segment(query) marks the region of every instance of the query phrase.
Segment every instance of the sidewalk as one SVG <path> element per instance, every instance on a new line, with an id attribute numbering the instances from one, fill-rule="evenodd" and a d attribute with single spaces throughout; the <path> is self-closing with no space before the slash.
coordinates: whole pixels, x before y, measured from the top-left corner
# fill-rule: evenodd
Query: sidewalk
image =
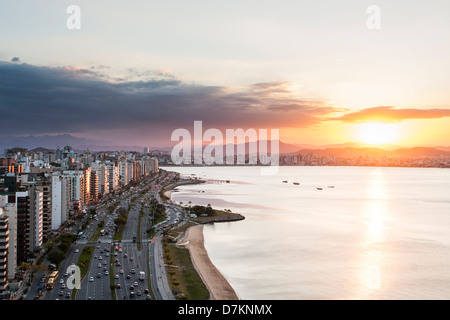
<path id="1" fill-rule="evenodd" d="M 151 276 L 156 276 L 158 290 L 161 295 L 163 300 L 176 300 L 170 289 L 165 270 L 164 260 L 162 254 L 162 239 L 160 235 L 156 235 L 152 240 L 152 244 L 154 244 L 154 249 L 155 267 L 155 271 Z"/>

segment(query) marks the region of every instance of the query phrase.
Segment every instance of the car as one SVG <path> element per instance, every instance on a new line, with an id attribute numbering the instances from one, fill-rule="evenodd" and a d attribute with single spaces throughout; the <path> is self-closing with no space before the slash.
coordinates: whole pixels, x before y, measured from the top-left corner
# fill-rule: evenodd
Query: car
<path id="1" fill-rule="evenodd" d="M 115 276 L 115 279 L 119 279 L 119 275 L 117 273 Z"/>
<path id="2" fill-rule="evenodd" d="M 99 260 L 102 260 L 104 258 L 101 256 L 99 256 Z"/>
<path id="3" fill-rule="evenodd" d="M 68 275 L 68 273 L 66 272 L 63 274 L 66 278 Z"/>
<path id="4" fill-rule="evenodd" d="M 64 283 L 64 279 L 60 279 L 59 283 L 62 284 Z"/>
<path id="5" fill-rule="evenodd" d="M 104 272 L 105 275 L 109 275 L 109 273 L 106 269 Z"/>
<path id="6" fill-rule="evenodd" d="M 97 255 L 94 255 L 94 259 L 97 259 Z"/>
<path id="7" fill-rule="evenodd" d="M 120 284 L 116 284 L 116 288 L 119 289 L 121 288 L 121 285 Z"/>
<path id="8" fill-rule="evenodd" d="M 102 264 L 100 263 L 98 263 L 98 267 L 101 268 Z"/>
<path id="9" fill-rule="evenodd" d="M 90 282 L 93 282 L 94 280 L 93 276 L 92 278 L 91 276 L 89 279 Z"/>
<path id="10" fill-rule="evenodd" d="M 66 294 L 66 298 L 70 298 L 71 296 L 70 292 L 67 292 Z"/>
<path id="11" fill-rule="evenodd" d="M 131 275 L 129 273 L 126 277 L 127 279 L 131 279 Z"/>
<path id="12" fill-rule="evenodd" d="M 125 252 L 124 257 L 125 258 L 129 257 L 128 256 Z"/>
<path id="13" fill-rule="evenodd" d="M 117 263 L 120 261 L 117 259 L 116 258 L 114 262 Z"/>
<path id="14" fill-rule="evenodd" d="M 121 274 L 125 273 L 124 272 L 122 269 L 118 272 Z"/>
<path id="15" fill-rule="evenodd" d="M 132 285 L 130 285 L 130 290 L 134 290 L 134 286 Z"/>
<path id="16" fill-rule="evenodd" d="M 107 257 L 109 257 L 110 255 L 107 251 L 105 255 Z"/>
<path id="17" fill-rule="evenodd" d="M 115 264 L 117 265 L 115 266 L 120 267 L 121 265 L 121 263 L 119 262 Z"/>
<path id="18" fill-rule="evenodd" d="M 132 284 L 136 287 L 139 285 L 137 284 L 139 283 L 135 282 Z"/>
<path id="19" fill-rule="evenodd" d="M 145 289 L 144 292 L 145 294 L 149 294 L 149 289 Z"/>
<path id="20" fill-rule="evenodd" d="M 134 274 L 135 274 L 136 270 L 135 272 L 135 269 L 131 269 L 131 273 Z"/>
<path id="21" fill-rule="evenodd" d="M 151 300 L 151 296 L 148 294 L 147 293 L 146 300 Z"/>
<path id="22" fill-rule="evenodd" d="M 97 278 L 101 278 L 101 273 L 98 273 L 97 276 Z"/>
<path id="23" fill-rule="evenodd" d="M 62 285 L 61 283 L 61 289 L 65 289 L 66 287 L 67 286 L 63 283 Z"/>
<path id="24" fill-rule="evenodd" d="M 140 296 L 142 295 L 141 291 L 137 291 L 137 295 Z"/>
<path id="25" fill-rule="evenodd" d="M 78 253 L 79 251 L 79 249 L 75 249 L 75 253 Z"/>
<path id="26" fill-rule="evenodd" d="M 58 293 L 59 296 L 63 296 L 64 295 L 64 291 L 62 290 L 61 289 Z"/>
<path id="27" fill-rule="evenodd" d="M 107 265 L 107 261 L 105 259 L 103 262 L 103 265 Z"/>
<path id="28" fill-rule="evenodd" d="M 130 298 L 134 298 L 135 297 L 135 293 L 133 292 L 134 291 L 130 292 Z"/>
<path id="29" fill-rule="evenodd" d="M 130 261 L 134 261 L 134 258 L 132 257 L 129 258 Z"/>

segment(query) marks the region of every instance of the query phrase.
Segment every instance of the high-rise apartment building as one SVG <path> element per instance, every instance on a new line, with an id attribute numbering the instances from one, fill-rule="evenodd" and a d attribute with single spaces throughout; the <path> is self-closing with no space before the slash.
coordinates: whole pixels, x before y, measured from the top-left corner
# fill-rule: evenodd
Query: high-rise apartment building
<path id="1" fill-rule="evenodd" d="M 71 180 L 59 172 L 54 172 L 52 176 L 52 230 L 57 230 L 62 224 L 68 220 L 70 211 L 71 187 Z"/>
<path id="2" fill-rule="evenodd" d="M 7 279 L 12 281 L 15 277 L 15 272 L 17 264 L 17 252 L 16 248 L 17 226 L 17 213 L 15 203 L 8 203 L 8 195 L 0 195 L 0 210 L 3 211 L 4 216 L 8 216 L 8 229 L 9 245 L 7 255 Z"/>
<path id="3" fill-rule="evenodd" d="M 9 242 L 9 232 L 8 221 L 9 219 L 5 212 L 4 212 L 2 207 L 0 207 L 0 294 L 4 292 L 8 285 L 8 250 L 10 245 Z"/>
<path id="4" fill-rule="evenodd" d="M 43 195 L 41 191 L 36 190 L 34 186 L 30 185 L 27 191 L 17 191 L 15 194 L 15 201 L 17 212 L 17 263 L 19 264 L 26 261 L 32 252 L 37 249 L 42 245 L 42 218 L 43 208 L 42 199 Z"/>

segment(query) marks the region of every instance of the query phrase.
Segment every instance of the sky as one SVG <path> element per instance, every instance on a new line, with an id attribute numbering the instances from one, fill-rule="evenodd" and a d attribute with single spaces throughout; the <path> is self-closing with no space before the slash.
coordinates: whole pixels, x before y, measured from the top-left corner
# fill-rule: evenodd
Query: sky
<path id="1" fill-rule="evenodd" d="M 448 88 L 450 77 L 450 3 L 446 1 L 376 1 L 354 0 L 283 1 L 252 0 L 208 1 L 204 0 L 126 1 L 2 0 L 0 7 L 0 136 L 57 134 L 66 133 L 76 136 L 133 145 L 166 145 L 174 129 L 192 127 L 195 120 L 202 120 L 204 128 L 233 129 L 237 128 L 280 129 L 280 140 L 287 143 L 324 145 L 348 142 L 387 143 L 402 145 L 450 145 L 450 92 Z M 73 16 L 67 9 L 71 4 L 80 7 L 80 29 L 69 29 L 66 22 Z"/>

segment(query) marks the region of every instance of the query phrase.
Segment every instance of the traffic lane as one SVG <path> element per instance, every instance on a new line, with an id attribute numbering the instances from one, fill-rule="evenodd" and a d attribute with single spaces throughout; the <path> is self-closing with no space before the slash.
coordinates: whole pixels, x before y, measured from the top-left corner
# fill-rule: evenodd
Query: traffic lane
<path id="1" fill-rule="evenodd" d="M 154 237 L 154 252 L 155 270 L 155 274 L 160 292 L 166 299 L 170 299 L 173 296 L 168 285 L 165 271 L 165 267 L 163 258 L 162 249 L 162 237 L 160 233 Z"/>
<path id="2" fill-rule="evenodd" d="M 69 266 L 73 264 L 77 264 L 80 255 L 85 245 L 79 244 L 72 244 L 66 256 L 65 260 L 62 261 L 58 270 L 59 275 L 53 289 L 47 290 L 46 291 L 44 300 L 48 300 L 65 299 L 67 292 L 71 292 L 72 290 L 67 288 L 67 281 L 69 274 L 65 275 Z M 61 279 L 64 279 L 64 286 L 60 283 Z M 63 291 L 63 295 L 58 294 L 61 291 Z"/>
<path id="3" fill-rule="evenodd" d="M 43 275 L 45 277 L 48 273 L 47 271 L 43 270 L 38 270 L 35 275 L 35 277 L 30 287 L 28 294 L 27 294 L 25 299 L 28 300 L 34 300 L 39 290 L 39 285 L 41 284 L 41 279 Z M 44 288 L 43 286 L 42 290 L 43 295 L 45 292 L 45 279 L 44 282 L 42 282 L 44 284 Z"/>
<path id="4" fill-rule="evenodd" d="M 127 293 L 129 295 L 132 290 L 136 294 L 134 299 L 144 299 L 144 290 L 149 288 L 146 285 L 145 281 L 140 281 L 139 278 L 140 271 L 146 272 L 145 263 L 144 264 L 137 249 L 137 245 L 133 243 L 128 243 L 124 248 L 123 255 L 124 273 L 124 277 L 131 276 L 131 279 L 126 279 Z M 133 290 L 129 289 L 132 284 L 134 288 Z M 141 295 L 138 294 L 140 291 Z M 125 259 L 125 255 L 127 256 Z M 128 271 L 128 273 L 125 272 Z"/>
<path id="5" fill-rule="evenodd" d="M 141 251 L 139 252 L 136 244 L 135 244 L 131 246 L 131 248 L 134 253 L 134 260 L 136 267 L 136 272 L 133 283 L 135 287 L 136 299 L 137 299 L 141 300 L 145 298 L 144 294 L 144 290 L 148 288 L 146 279 L 144 277 L 144 281 L 140 280 L 140 273 L 141 271 L 145 272 L 146 276 L 148 274 L 147 267 L 146 269 L 147 264 L 142 253 L 146 251 Z M 137 287 L 136 285 L 137 282 Z"/>
<path id="6" fill-rule="evenodd" d="M 131 243 L 122 243 L 122 251 L 116 259 L 121 263 L 120 267 L 115 266 L 115 273 L 119 276 L 119 280 L 116 280 L 121 282 L 122 290 L 121 288 L 122 299 L 135 299 L 139 296 L 135 295 L 135 298 L 130 298 L 130 294 L 132 291 L 136 293 L 141 289 L 138 285 L 133 291 L 130 287 L 134 282 L 137 282 L 139 275 L 139 265 L 136 261 L 135 256 L 137 252 L 136 245 Z M 124 271 L 121 274 L 120 270 Z"/>
<path id="7" fill-rule="evenodd" d="M 82 282 L 81 287 L 77 295 L 77 300 L 105 300 L 110 299 L 109 282 L 109 275 L 104 275 L 105 267 L 108 272 L 109 268 L 109 257 L 106 257 L 105 251 L 102 252 L 100 251 L 110 244 L 99 245 L 101 244 L 97 244 L 94 248 L 88 272 L 84 278 Z M 96 277 L 100 273 L 100 278 Z M 93 281 L 90 281 L 92 277 Z M 98 266 L 100 263 L 100 267 Z"/>
<path id="8" fill-rule="evenodd" d="M 156 264 L 155 253 L 155 245 L 153 241 L 153 239 L 149 247 L 150 268 L 150 280 L 152 284 L 153 291 L 156 297 L 156 300 L 163 300 L 162 296 L 160 292 L 157 280 Z"/>
<path id="9" fill-rule="evenodd" d="M 97 260 L 97 270 L 93 270 L 96 275 L 91 275 L 95 281 L 90 282 L 93 285 L 95 292 L 93 299 L 98 300 L 111 300 L 110 283 L 109 274 L 110 264 L 110 260 L 109 253 L 111 246 L 110 244 L 106 242 L 106 239 L 102 239 L 103 241 L 97 245 L 96 250 Z M 105 271 L 109 273 L 105 275 Z M 98 267 L 99 263 L 101 267 Z"/>
<path id="10" fill-rule="evenodd" d="M 127 223 L 125 226 L 122 239 L 126 241 L 127 240 L 132 240 L 133 236 L 135 236 L 138 225 L 138 220 L 139 210 L 134 206 L 130 209 L 129 213 Z"/>
<path id="11" fill-rule="evenodd" d="M 116 252 L 118 253 L 114 255 L 114 269 L 113 267 L 114 273 L 115 285 L 117 286 L 119 283 L 121 287 L 116 289 L 116 294 L 118 299 L 123 299 L 125 300 L 129 298 L 129 296 L 127 290 L 126 279 L 125 281 L 126 274 L 125 270 L 127 270 L 128 271 L 125 265 L 125 261 L 123 258 L 123 244 L 118 245 L 118 250 L 115 249 L 115 254 Z M 121 274 L 120 270 L 124 270 Z M 120 252 L 117 251 L 120 250 Z"/>

